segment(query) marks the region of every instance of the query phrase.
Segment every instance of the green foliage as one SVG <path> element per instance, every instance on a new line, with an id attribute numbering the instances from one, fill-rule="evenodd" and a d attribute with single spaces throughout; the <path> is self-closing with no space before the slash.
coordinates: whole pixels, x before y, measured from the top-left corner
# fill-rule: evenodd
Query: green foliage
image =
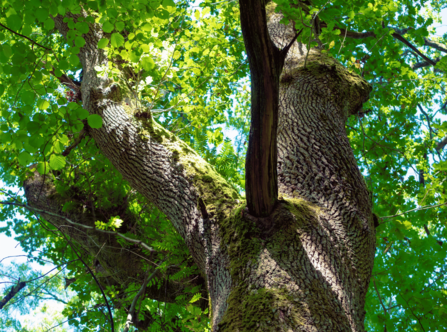
<path id="1" fill-rule="evenodd" d="M 103 230 L 112 230 L 114 231 L 122 225 L 123 221 L 122 219 L 121 219 L 117 216 L 110 218 L 110 220 L 106 223 L 100 221 L 96 221 L 95 224 L 96 228 Z"/>

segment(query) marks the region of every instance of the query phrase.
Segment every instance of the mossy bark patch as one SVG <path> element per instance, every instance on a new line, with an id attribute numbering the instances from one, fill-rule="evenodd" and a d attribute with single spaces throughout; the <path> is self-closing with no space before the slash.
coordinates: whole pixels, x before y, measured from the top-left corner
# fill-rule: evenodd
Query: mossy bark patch
<path id="1" fill-rule="evenodd" d="M 297 228 L 305 226 L 306 222 L 315 218 L 319 211 L 316 207 L 300 199 L 291 199 L 286 201 L 282 201 L 274 214 L 274 224 L 278 226 L 272 233 L 271 238 L 265 238 L 266 234 L 261 229 L 252 219 L 247 217 L 244 205 L 240 205 L 230 216 L 220 224 L 222 245 L 229 255 L 230 259 L 230 264 L 229 268 L 234 286 L 228 300 L 228 308 L 225 315 L 219 325 L 219 331 L 277 331 L 280 325 L 290 327 L 296 327 L 305 323 L 302 316 L 303 310 L 298 300 L 289 289 L 267 285 L 260 287 L 258 277 L 264 275 L 263 270 L 271 267 L 265 260 L 265 251 L 276 247 L 280 243 L 286 243 L 297 237 Z"/>

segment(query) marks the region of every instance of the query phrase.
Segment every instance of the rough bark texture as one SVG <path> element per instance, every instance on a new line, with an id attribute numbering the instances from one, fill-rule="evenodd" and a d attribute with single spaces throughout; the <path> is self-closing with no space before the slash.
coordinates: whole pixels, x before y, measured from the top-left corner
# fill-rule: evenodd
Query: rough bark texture
<path id="1" fill-rule="evenodd" d="M 279 85 L 278 176 L 280 199 L 270 215 L 259 218 L 251 216 L 236 191 L 219 176 L 215 170 L 186 145 L 151 119 L 136 118 L 131 110 L 125 107 L 118 87 L 110 84 L 107 77 L 97 77 L 94 67 L 109 61 L 95 48 L 103 32 L 97 27 L 91 25 L 91 32 L 84 37 L 88 43 L 81 49 L 80 59 L 84 70 L 82 89 L 83 106 L 91 113 L 101 115 L 104 127 L 89 131 L 103 153 L 131 185 L 166 214 L 185 241 L 193 258 L 206 278 L 211 302 L 211 320 L 215 331 L 364 331 L 364 302 L 373 264 L 375 237 L 370 199 L 344 130 L 344 124 L 348 116 L 356 112 L 368 97 L 370 87 L 358 76 L 350 73 L 335 61 L 313 50 L 308 53 L 303 46 L 295 41 L 287 56 Z M 273 5 L 267 5 L 269 35 L 279 50 L 285 48 L 295 36 L 294 29 L 279 24 L 281 14 L 275 14 Z M 54 22 L 64 36 L 68 29 L 59 16 Z"/>

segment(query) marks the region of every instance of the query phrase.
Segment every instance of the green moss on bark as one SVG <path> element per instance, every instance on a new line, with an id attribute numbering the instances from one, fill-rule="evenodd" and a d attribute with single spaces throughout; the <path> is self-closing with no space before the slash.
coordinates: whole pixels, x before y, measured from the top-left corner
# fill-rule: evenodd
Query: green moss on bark
<path id="1" fill-rule="evenodd" d="M 264 267 L 261 255 L 267 245 L 270 249 L 280 243 L 287 243 L 291 241 L 298 228 L 305 227 L 306 223 L 312 222 L 320 211 L 319 208 L 301 199 L 292 198 L 283 201 L 274 214 L 275 224 L 279 226 L 277 231 L 269 239 L 265 239 L 259 228 L 251 219 L 244 217 L 244 205 L 239 206 L 230 216 L 220 224 L 222 245 L 230 257 L 230 264 L 229 268 L 234 286 L 229 297 L 227 310 L 219 325 L 219 331 L 237 331 L 241 332 L 264 331 L 276 331 L 280 325 L 294 328 L 304 324 L 302 313 L 306 311 L 301 306 L 299 299 L 295 299 L 288 289 L 275 287 L 267 288 L 257 288 L 250 280 L 249 276 L 254 276 L 255 269 Z"/>
<path id="2" fill-rule="evenodd" d="M 207 162 L 194 150 L 151 118 L 149 119 L 138 119 L 140 131 L 140 135 L 147 140 L 153 140 L 158 143 L 163 145 L 171 154 L 174 166 L 182 167 L 197 189 L 206 207 L 208 213 L 212 215 L 220 215 L 221 218 L 227 218 L 238 200 L 242 199 L 237 190 L 232 186 Z"/>

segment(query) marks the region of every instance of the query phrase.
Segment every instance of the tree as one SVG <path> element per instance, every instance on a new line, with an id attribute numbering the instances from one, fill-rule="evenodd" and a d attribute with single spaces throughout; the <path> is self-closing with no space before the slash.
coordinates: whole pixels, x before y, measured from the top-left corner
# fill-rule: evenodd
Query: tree
<path id="1" fill-rule="evenodd" d="M 62 1 L 9 2 L 2 5 L 2 117 L 1 137 L 3 181 L 9 185 L 23 185 L 26 201 L 5 191 L 3 220 L 17 210 L 29 216 L 27 221 L 8 222 L 4 230 L 13 228 L 27 251 L 44 248 L 41 255 L 56 262 L 77 261 L 69 266 L 77 295 L 64 312 L 73 325 L 87 329 L 129 330 L 131 325 L 140 330 L 204 330 L 209 316 L 212 331 L 364 331 L 366 301 L 368 329 L 434 330 L 446 325 L 444 264 L 445 260 L 445 163 L 442 151 L 446 126 L 436 119 L 431 98 L 443 103 L 445 61 L 443 39 L 427 38 L 440 2 L 429 3 L 433 11 L 419 12 L 424 3 L 284 1 L 241 0 L 238 8 L 234 2 L 205 2 L 192 12 L 195 4 L 173 0 L 128 2 Z M 224 140 L 219 124 L 234 128 L 242 133 L 235 152 L 230 140 Z M 242 168 L 248 112 L 251 108 L 244 181 Z M 251 95 L 244 93 L 248 68 L 250 72 Z M 405 174 L 415 166 L 419 180 Z M 421 131 L 421 118 L 429 130 Z"/>

